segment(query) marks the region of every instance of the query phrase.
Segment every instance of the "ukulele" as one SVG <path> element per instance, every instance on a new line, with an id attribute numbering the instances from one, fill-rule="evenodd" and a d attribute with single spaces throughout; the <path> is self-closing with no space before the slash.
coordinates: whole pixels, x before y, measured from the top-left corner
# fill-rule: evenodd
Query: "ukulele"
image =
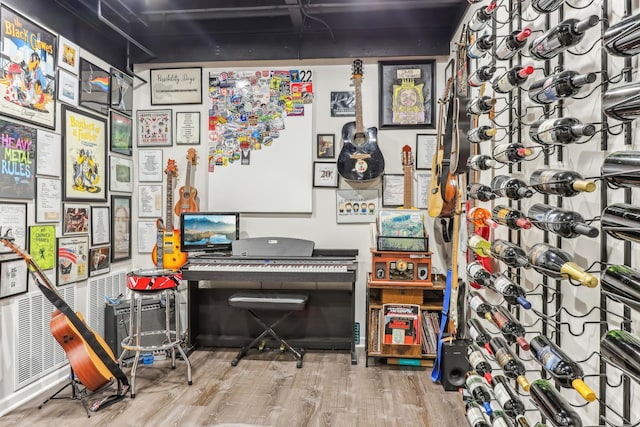
<path id="1" fill-rule="evenodd" d="M 173 178 L 177 177 L 177 170 L 174 159 L 169 159 L 165 171 L 167 178 L 166 211 L 166 216 L 164 226 L 162 233 L 162 238 L 158 237 L 158 241 L 162 244 L 156 244 L 152 251 L 152 260 L 157 267 L 172 270 L 176 270 L 183 266 L 187 261 L 187 254 L 181 251 L 180 240 L 180 231 L 173 228 L 173 210 L 172 212 L 173 202 L 172 192 L 173 184 Z"/>
<path id="2" fill-rule="evenodd" d="M 353 61 L 352 78 L 355 87 L 356 107 L 356 121 L 346 123 L 342 129 L 342 137 L 343 145 L 337 161 L 338 172 L 345 180 L 358 181 L 370 181 L 380 176 L 384 170 L 385 162 L 382 154 L 377 144 L 377 128 L 371 127 L 365 130 L 363 126 L 362 111 L 361 86 L 363 71 L 361 59 Z"/>
<path id="3" fill-rule="evenodd" d="M 178 217 L 183 212 L 199 212 L 199 207 L 196 201 L 197 193 L 197 189 L 191 185 L 192 179 L 192 166 L 197 165 L 197 154 L 195 148 L 189 148 L 187 155 L 187 170 L 185 178 L 185 185 L 179 189 L 180 196 L 178 201 L 175 206 L 175 213 Z"/>
<path id="4" fill-rule="evenodd" d="M 411 205 L 413 198 L 412 189 L 413 179 L 412 175 L 414 162 L 411 148 L 409 145 L 405 145 L 402 150 L 402 162 L 404 178 L 404 190 L 403 209 L 417 209 Z"/>

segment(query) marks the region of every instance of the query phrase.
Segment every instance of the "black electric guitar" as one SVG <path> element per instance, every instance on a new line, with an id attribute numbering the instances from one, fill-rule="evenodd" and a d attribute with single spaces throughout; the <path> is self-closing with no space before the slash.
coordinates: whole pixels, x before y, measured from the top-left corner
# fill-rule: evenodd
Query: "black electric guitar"
<path id="1" fill-rule="evenodd" d="M 362 115 L 361 85 L 363 70 L 361 60 L 357 59 L 353 63 L 353 72 L 352 79 L 355 87 L 356 107 L 356 121 L 347 123 L 342 127 L 342 137 L 343 145 L 337 161 L 338 172 L 345 180 L 356 181 L 369 181 L 378 177 L 383 173 L 385 164 L 383 156 L 377 144 L 377 128 L 371 127 L 364 129 Z"/>

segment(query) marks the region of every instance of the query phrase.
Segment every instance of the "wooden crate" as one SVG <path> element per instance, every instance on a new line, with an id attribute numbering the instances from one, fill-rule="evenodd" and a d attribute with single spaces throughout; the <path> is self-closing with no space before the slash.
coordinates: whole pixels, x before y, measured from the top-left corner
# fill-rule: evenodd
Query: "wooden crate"
<path id="1" fill-rule="evenodd" d="M 382 304 L 415 304 L 419 305 L 423 303 L 423 289 L 382 289 Z"/>

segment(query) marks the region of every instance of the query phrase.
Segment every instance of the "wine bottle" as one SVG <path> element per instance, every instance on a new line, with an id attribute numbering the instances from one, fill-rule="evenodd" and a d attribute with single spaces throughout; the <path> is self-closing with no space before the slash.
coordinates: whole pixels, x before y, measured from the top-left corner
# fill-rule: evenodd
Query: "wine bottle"
<path id="1" fill-rule="evenodd" d="M 488 227 L 495 228 L 499 225 L 492 219 L 491 213 L 486 209 L 482 207 L 477 206 L 470 209 L 467 215 L 467 219 L 474 225 L 478 227 Z"/>
<path id="2" fill-rule="evenodd" d="M 490 187 L 479 183 L 473 183 L 468 186 L 467 190 L 467 194 L 470 198 L 478 200 L 485 202 L 495 199 L 496 195 L 492 192 Z"/>
<path id="3" fill-rule="evenodd" d="M 636 242 L 640 242 L 640 207 L 625 203 L 615 203 L 605 207 L 601 216 L 601 228 L 609 235 L 620 240 L 626 240 Z"/>
<path id="4" fill-rule="evenodd" d="M 533 154 L 533 150 L 519 143 L 502 143 L 496 145 L 493 150 L 492 153 L 493 158 L 498 162 L 506 164 L 516 163 L 524 160 Z"/>
<path id="5" fill-rule="evenodd" d="M 477 283 L 480 287 L 489 287 L 491 283 L 491 274 L 483 267 L 481 263 L 477 261 L 474 261 L 467 264 L 467 275 L 470 281 Z"/>
<path id="6" fill-rule="evenodd" d="M 584 219 L 578 212 L 568 210 L 540 203 L 536 203 L 530 207 L 527 214 L 537 228 L 551 232 L 565 238 L 573 238 L 582 235 L 590 237 L 596 237 L 600 234 L 598 228 L 585 224 Z"/>
<path id="7" fill-rule="evenodd" d="M 466 387 L 477 403 L 482 403 L 487 414 L 491 414 L 492 410 L 490 403 L 493 397 L 487 382 L 484 378 L 472 370 L 467 372 L 465 382 Z"/>
<path id="8" fill-rule="evenodd" d="M 476 344 L 472 342 L 466 347 L 467 353 L 467 359 L 469 363 L 474 370 L 481 375 L 490 383 L 492 380 L 492 368 L 491 364 L 487 361 L 481 349 Z"/>
<path id="9" fill-rule="evenodd" d="M 486 418 L 482 410 L 475 400 L 471 400 L 466 402 L 465 408 L 466 412 L 466 416 L 470 426 L 473 427 L 491 427 Z"/>
<path id="10" fill-rule="evenodd" d="M 479 143 L 483 142 L 488 141 L 496 135 L 497 131 L 496 129 L 485 125 L 483 125 L 470 129 L 467 134 L 467 140 L 472 143 Z"/>
<path id="11" fill-rule="evenodd" d="M 508 175 L 495 175 L 490 184 L 493 192 L 500 197 L 507 197 L 512 200 L 519 200 L 525 198 L 531 197 L 534 193 L 532 189 L 531 190 L 525 181 Z M 530 223 L 529 225 L 525 228 L 530 228 Z M 494 208 L 494 215 L 496 211 Z"/>
<path id="12" fill-rule="evenodd" d="M 530 262 L 533 268 L 540 273 L 550 277 L 559 279 L 568 276 L 588 287 L 592 288 L 598 286 L 598 279 L 590 273 L 586 272 L 572 260 L 571 256 L 567 252 L 563 250 L 545 243 L 537 243 L 529 250 L 528 254 Z"/>
<path id="13" fill-rule="evenodd" d="M 577 118 L 565 117 L 564 118 L 540 120 L 533 123 L 529 129 L 529 136 L 536 142 L 544 145 L 565 144 L 577 143 L 582 137 L 588 137 L 594 135 L 596 130 L 594 124 L 583 124 Z"/>
<path id="14" fill-rule="evenodd" d="M 582 21 L 574 18 L 564 20 L 541 36 L 533 41 L 530 46 L 530 55 L 540 60 L 547 60 L 552 58 L 567 49 L 578 44 L 584 37 L 586 31 L 599 23 L 599 16 L 592 15 Z"/>
<path id="15" fill-rule="evenodd" d="M 489 241 L 485 239 L 479 234 L 472 233 L 468 240 L 467 244 L 468 248 L 473 250 L 478 256 L 483 257 L 491 257 L 491 245 Z"/>
<path id="16" fill-rule="evenodd" d="M 558 9 L 566 0 L 534 0 L 531 2 L 531 6 L 537 13 L 549 13 L 554 11 Z"/>
<path id="17" fill-rule="evenodd" d="M 550 381 L 543 379 L 536 379 L 531 385 L 530 394 L 534 402 L 543 415 L 552 421 L 555 426 L 579 427 L 583 426 L 582 420 L 574 409 L 569 404 L 556 390 L 553 386 Z"/>
<path id="18" fill-rule="evenodd" d="M 603 273 L 601 277 L 601 285 L 602 293 L 640 312 L 640 271 L 625 265 L 611 265 Z"/>
<path id="19" fill-rule="evenodd" d="M 472 309 L 478 316 L 483 317 L 490 321 L 492 320 L 491 314 L 492 310 L 492 306 L 486 301 L 482 295 L 475 291 L 470 290 L 467 295 L 469 305 Z"/>
<path id="20" fill-rule="evenodd" d="M 495 375 L 492 379 L 491 384 L 496 399 L 507 415 L 514 418 L 518 415 L 523 415 L 525 412 L 525 408 L 524 404 L 514 391 L 512 389 L 508 382 L 507 378 L 503 375 Z"/>
<path id="21" fill-rule="evenodd" d="M 573 97 L 579 93 L 582 87 L 596 80 L 596 73 L 579 74 L 575 71 L 567 70 L 536 81 L 530 84 L 528 91 L 528 95 L 531 100 L 540 104 L 549 104 L 563 98 Z"/>
<path id="22" fill-rule="evenodd" d="M 516 379 L 518 383 L 525 391 L 529 391 L 530 384 L 525 375 L 526 370 L 522 362 L 512 351 L 504 338 L 495 336 L 491 339 L 489 343 L 491 350 L 495 357 L 496 361 L 503 370 L 505 376 L 512 379 Z"/>
<path id="23" fill-rule="evenodd" d="M 530 425 L 524 415 L 518 415 L 516 416 L 515 416 L 514 420 L 516 427 L 530 427 Z M 545 427 L 544 424 L 543 427 Z"/>
<path id="24" fill-rule="evenodd" d="M 520 86 L 524 83 L 533 72 L 534 68 L 530 65 L 525 67 L 517 65 L 508 70 L 493 81 L 492 86 L 495 92 L 502 93 L 508 93 Z"/>
<path id="25" fill-rule="evenodd" d="M 514 56 L 526 45 L 527 39 L 533 32 L 528 28 L 524 28 L 522 31 L 516 30 L 504 37 L 496 47 L 495 52 L 495 58 L 499 60 L 508 60 Z"/>
<path id="26" fill-rule="evenodd" d="M 623 85 L 619 85 L 607 90 L 603 96 L 602 101 L 602 110 L 610 118 L 622 121 L 630 121 L 640 117 L 640 83 L 636 82 Z"/>
<path id="27" fill-rule="evenodd" d="M 605 30 L 603 38 L 603 45 L 610 55 L 630 57 L 640 53 L 640 13 L 637 14 L 627 17 L 616 23 L 610 26 Z"/>
<path id="28" fill-rule="evenodd" d="M 509 267 L 516 268 L 524 267 L 528 268 L 530 267 L 529 260 L 524 250 L 515 244 L 506 240 L 500 239 L 494 239 L 491 243 L 491 252 L 493 257 L 507 264 Z"/>
<path id="29" fill-rule="evenodd" d="M 473 114 L 477 115 L 489 113 L 497 100 L 489 96 L 481 96 L 475 98 L 470 101 L 467 107 L 468 114 Z"/>
<path id="30" fill-rule="evenodd" d="M 481 324 L 478 320 L 479 319 L 471 318 L 467 320 L 467 330 L 471 338 L 478 346 L 482 346 L 490 353 L 489 343 L 491 336 Z"/>
<path id="31" fill-rule="evenodd" d="M 489 170 L 495 166 L 495 160 L 488 155 L 478 154 L 480 155 L 475 155 L 469 158 L 467 164 L 470 169 L 480 171 Z"/>
<path id="32" fill-rule="evenodd" d="M 494 275 L 493 288 L 499 292 L 502 295 L 509 305 L 519 305 L 526 309 L 531 309 L 531 303 L 526 298 L 526 293 L 523 288 L 515 283 L 503 274 L 497 274 L 499 275 Z"/>
<path id="33" fill-rule="evenodd" d="M 618 151 L 610 153 L 606 156 L 601 167 L 601 174 L 608 184 L 614 187 L 640 187 L 640 151 Z"/>
<path id="34" fill-rule="evenodd" d="M 596 187 L 595 182 L 586 180 L 577 172 L 568 170 L 550 169 L 537 169 L 530 175 L 530 183 L 535 190 L 543 194 L 556 195 L 566 197 L 574 196 L 582 192 L 593 192 Z"/>
<path id="35" fill-rule="evenodd" d="M 593 402 L 596 398 L 594 391 L 583 382 L 584 373 L 581 367 L 564 353 L 556 344 L 543 335 L 539 335 L 530 340 L 530 349 L 535 358 L 554 379 L 556 383 L 565 388 L 574 388 L 586 401 Z"/>
<path id="36" fill-rule="evenodd" d="M 491 318 L 501 331 L 504 337 L 511 343 L 516 343 L 524 350 L 529 350 L 530 346 L 526 339 L 524 338 L 525 332 L 524 328 L 511 314 L 504 306 L 492 306 Z"/>
<path id="37" fill-rule="evenodd" d="M 474 72 L 469 76 L 468 80 L 469 86 L 474 87 L 480 87 L 484 83 L 492 79 L 496 70 L 496 67 L 487 65 L 480 67 Z"/>
<path id="38" fill-rule="evenodd" d="M 497 223 L 506 226 L 511 229 L 515 230 L 531 228 L 531 222 L 525 218 L 524 214 L 518 210 L 509 207 L 505 205 L 495 205 L 492 211 L 492 219 Z"/>
<path id="39" fill-rule="evenodd" d="M 495 36 L 491 34 L 487 34 L 477 38 L 474 43 L 468 46 L 467 51 L 467 56 L 472 59 L 478 59 L 484 57 L 489 50 L 491 50 L 495 43 Z"/>
<path id="40" fill-rule="evenodd" d="M 600 346 L 600 351 L 602 356 L 610 363 L 636 379 L 636 381 L 640 381 L 640 340 L 636 337 L 627 331 L 614 329 L 609 331 L 601 337 Z"/>
<path id="41" fill-rule="evenodd" d="M 515 427 L 511 421 L 507 416 L 503 410 L 494 410 L 490 417 L 492 427 Z"/>
<path id="42" fill-rule="evenodd" d="M 467 27 L 472 31 L 479 31 L 486 27 L 491 20 L 494 12 L 496 8 L 496 2 L 492 0 L 488 5 L 477 10 L 476 11 L 468 23 Z"/>

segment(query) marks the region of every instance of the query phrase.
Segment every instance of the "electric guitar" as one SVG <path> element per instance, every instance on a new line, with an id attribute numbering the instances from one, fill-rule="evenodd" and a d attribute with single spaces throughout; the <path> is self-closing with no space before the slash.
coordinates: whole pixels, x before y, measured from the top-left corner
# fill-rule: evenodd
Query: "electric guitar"
<path id="1" fill-rule="evenodd" d="M 183 212 L 197 212 L 200 210 L 196 200 L 197 194 L 197 189 L 191 185 L 192 181 L 192 166 L 197 165 L 197 154 L 195 148 L 189 148 L 187 155 L 187 170 L 185 178 L 185 185 L 179 189 L 180 196 L 178 201 L 175 206 L 175 213 L 178 217 Z"/>
<path id="2" fill-rule="evenodd" d="M 181 252 L 180 241 L 180 231 L 173 228 L 173 198 L 172 194 L 173 184 L 173 178 L 177 177 L 177 170 L 174 159 L 169 159 L 165 171 L 167 178 L 166 211 L 165 228 L 162 234 L 161 244 L 156 244 L 152 251 L 152 259 L 155 265 L 159 268 L 174 270 L 181 268 L 187 261 L 187 254 Z"/>
<path id="3" fill-rule="evenodd" d="M 342 127 L 342 138 L 343 144 L 337 162 L 338 173 L 346 180 L 357 181 L 370 181 L 378 177 L 383 173 L 385 165 L 383 156 L 377 144 L 377 128 L 371 127 L 365 130 L 363 124 L 362 113 L 361 84 L 363 72 L 361 60 L 357 59 L 353 62 L 352 79 L 355 87 L 356 109 L 356 121 L 347 123 Z"/>
<path id="4" fill-rule="evenodd" d="M 411 148 L 409 145 L 404 145 L 402 151 L 402 160 L 404 179 L 404 190 L 403 209 L 417 209 L 412 206 L 413 194 L 412 190 L 413 178 L 412 174 L 413 170 L 414 161 Z"/>

